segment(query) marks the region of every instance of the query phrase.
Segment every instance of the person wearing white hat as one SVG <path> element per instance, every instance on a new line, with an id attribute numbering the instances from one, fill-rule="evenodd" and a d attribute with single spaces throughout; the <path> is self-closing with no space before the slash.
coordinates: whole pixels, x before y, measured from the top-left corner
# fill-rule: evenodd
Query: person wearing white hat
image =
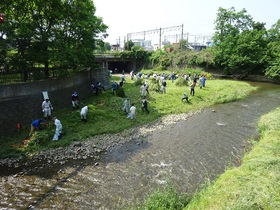
<path id="1" fill-rule="evenodd" d="M 52 104 L 51 103 L 49 99 L 47 98 L 43 101 L 42 106 L 42 112 L 43 110 L 45 120 L 48 118 L 50 121 L 51 114 L 51 110 L 53 110 Z"/>

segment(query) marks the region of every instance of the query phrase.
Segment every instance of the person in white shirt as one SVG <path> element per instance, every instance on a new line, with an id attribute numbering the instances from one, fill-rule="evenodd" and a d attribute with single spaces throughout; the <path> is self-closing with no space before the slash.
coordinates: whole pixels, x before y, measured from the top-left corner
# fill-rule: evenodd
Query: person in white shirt
<path id="1" fill-rule="evenodd" d="M 127 118 L 134 119 L 136 115 L 136 108 L 132 102 L 130 109 L 130 112 L 127 117 Z"/>
<path id="2" fill-rule="evenodd" d="M 55 133 L 53 139 L 53 141 L 56 141 L 62 138 L 62 125 L 60 121 L 61 120 L 59 120 L 55 117 L 53 118 L 54 122 L 54 123 L 56 127 Z"/>
<path id="3" fill-rule="evenodd" d="M 143 84 L 140 88 L 141 97 L 146 97 L 147 91 L 147 89 L 146 84 Z"/>
<path id="4" fill-rule="evenodd" d="M 51 103 L 49 99 L 47 98 L 43 101 L 42 106 L 42 112 L 43 110 L 45 120 L 48 118 L 50 121 L 51 114 L 51 110 L 53 110 L 52 104 Z"/>
<path id="5" fill-rule="evenodd" d="M 85 122 L 86 124 L 87 120 L 88 106 L 84 106 L 81 110 L 80 115 L 81 116 L 81 120 Z"/>

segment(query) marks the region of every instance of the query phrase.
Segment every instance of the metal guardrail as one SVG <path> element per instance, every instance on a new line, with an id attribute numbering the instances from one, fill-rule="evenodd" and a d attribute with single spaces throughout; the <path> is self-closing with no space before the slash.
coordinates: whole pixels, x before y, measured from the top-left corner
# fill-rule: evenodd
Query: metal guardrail
<path id="1" fill-rule="evenodd" d="M 46 79 L 42 69 L 36 69 L 36 71 L 30 71 L 26 72 L 26 76 L 24 77 L 23 73 L 13 72 L 0 72 L 0 85 L 7 84 L 13 84 L 29 82 L 34 81 L 42 80 Z M 49 77 L 48 79 L 56 78 L 69 77 L 74 74 L 76 74 L 74 72 L 70 70 L 54 69 L 50 69 L 49 72 Z"/>

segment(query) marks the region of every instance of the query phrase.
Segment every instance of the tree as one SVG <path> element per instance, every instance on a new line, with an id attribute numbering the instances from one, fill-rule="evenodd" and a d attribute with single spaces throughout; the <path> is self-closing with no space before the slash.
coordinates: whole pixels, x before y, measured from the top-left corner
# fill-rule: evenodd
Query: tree
<path id="1" fill-rule="evenodd" d="M 124 48 L 126 50 L 131 51 L 131 50 L 134 45 L 134 43 L 130 40 L 129 40 L 125 43 Z"/>
<path id="2" fill-rule="evenodd" d="M 267 68 L 265 70 L 265 75 L 275 79 L 280 79 L 280 20 L 278 20 L 276 24 L 274 24 L 270 30 L 268 32 L 268 38 L 269 42 L 267 50 L 268 64 Z"/>
<path id="3" fill-rule="evenodd" d="M 128 58 L 133 60 L 135 64 L 142 67 L 149 62 L 149 59 L 151 55 L 151 52 L 149 51 L 144 50 L 142 47 L 138 46 L 133 46 L 130 51 L 126 50 L 120 53 L 121 58 L 124 59 L 124 60 Z"/>
<path id="4" fill-rule="evenodd" d="M 264 68 L 265 64 L 265 54 L 267 43 L 265 38 L 267 33 L 263 23 L 254 22 L 251 16 L 246 13 L 248 12 L 244 9 L 237 13 L 233 7 L 228 10 L 221 8 L 219 8 L 217 16 L 216 23 L 214 39 L 215 46 L 214 47 L 215 59 L 215 63 L 217 63 L 224 69 L 225 73 L 241 73 L 245 74 L 252 73 L 257 73 L 261 72 Z"/>
<path id="5" fill-rule="evenodd" d="M 7 36 L 5 42 L 9 49 L 4 50 L 12 52 L 10 56 L 14 66 L 17 66 L 25 72 L 27 68 L 33 68 L 36 66 L 44 66 L 44 74 L 47 79 L 49 76 L 49 65 L 56 66 L 58 69 L 63 68 L 77 70 L 91 66 L 94 61 L 93 53 L 97 42 L 107 37 L 106 30 L 108 27 L 103 23 L 102 18 L 94 16 L 96 9 L 91 0 L 72 0 L 68 1 L 62 0 L 1 0 L 1 9 L 3 9 L 7 20 L 4 24 L 6 27 L 1 28 L 1 33 Z"/>
<path id="6" fill-rule="evenodd" d="M 111 46 L 110 43 L 106 42 L 103 42 L 103 40 L 98 40 L 96 43 L 96 47 L 95 52 L 100 53 L 104 53 L 111 50 Z"/>

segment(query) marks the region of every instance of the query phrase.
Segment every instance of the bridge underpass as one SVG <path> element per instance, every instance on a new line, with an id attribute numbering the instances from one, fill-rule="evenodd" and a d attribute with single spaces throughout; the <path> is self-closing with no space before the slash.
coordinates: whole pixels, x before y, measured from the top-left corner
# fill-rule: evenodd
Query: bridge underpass
<path id="1" fill-rule="evenodd" d="M 105 54 L 103 55 L 96 55 L 95 58 L 96 62 L 102 66 L 100 67 L 106 68 L 113 71 L 115 74 L 115 68 L 117 71 L 117 73 L 121 73 L 124 70 L 125 73 L 128 73 L 132 70 L 137 71 L 136 64 L 134 61 L 128 59 L 124 60 L 119 56 L 109 55 L 105 55 Z"/>

